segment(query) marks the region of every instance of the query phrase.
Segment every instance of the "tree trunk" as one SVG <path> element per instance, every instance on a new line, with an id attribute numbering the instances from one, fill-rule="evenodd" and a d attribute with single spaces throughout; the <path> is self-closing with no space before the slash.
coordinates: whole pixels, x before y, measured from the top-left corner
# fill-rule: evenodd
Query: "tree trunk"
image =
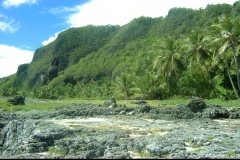
<path id="1" fill-rule="evenodd" d="M 224 81 L 226 92 L 226 98 L 224 99 L 230 100 L 231 98 L 230 99 L 229 94 L 226 78 L 227 80 L 227 76 L 228 76 L 226 72 L 226 68 L 225 67 L 223 73 L 224 77 Z"/>
<path id="2" fill-rule="evenodd" d="M 181 95 L 182 98 L 183 96 L 181 88 L 181 85 L 178 77 L 175 69 L 174 70 L 174 71 L 177 82 L 179 90 L 179 92 Z"/>
<path id="3" fill-rule="evenodd" d="M 218 99 L 219 97 L 219 96 L 217 92 L 217 90 L 210 76 L 210 74 L 207 67 L 205 63 L 204 62 L 204 66 L 207 72 L 208 77 L 209 81 L 212 86 L 214 90 L 214 92 L 217 97 Z"/>
<path id="4" fill-rule="evenodd" d="M 238 99 L 240 99 L 240 96 L 239 96 L 235 86 L 232 79 L 230 74 L 229 67 L 228 63 L 226 63 L 227 68 L 227 72 L 231 83 L 235 93 Z"/>
<path id="5" fill-rule="evenodd" d="M 238 90 L 240 91 L 240 78 L 238 70 L 238 59 L 236 54 L 236 50 L 234 44 L 231 45 L 231 46 L 233 53 L 235 64 L 235 69 L 237 77 Z"/>

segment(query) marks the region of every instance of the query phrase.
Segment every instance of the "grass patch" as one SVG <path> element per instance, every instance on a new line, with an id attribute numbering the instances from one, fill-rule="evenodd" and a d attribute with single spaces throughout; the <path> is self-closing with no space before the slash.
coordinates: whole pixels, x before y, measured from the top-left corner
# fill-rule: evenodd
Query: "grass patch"
<path id="1" fill-rule="evenodd" d="M 62 106 L 68 106 L 74 104 L 98 104 L 102 105 L 106 100 L 93 100 L 95 99 L 89 100 L 81 100 L 76 98 L 57 100 L 48 100 L 36 99 L 28 97 L 26 97 L 25 100 L 25 105 L 14 106 L 7 102 L 7 99 L 10 99 L 8 98 L 0 98 L 0 111 L 29 111 L 33 110 L 44 111 L 50 111 Z M 192 99 L 170 99 L 166 100 L 146 100 L 146 101 L 149 105 L 153 107 L 158 106 L 170 107 L 174 107 L 179 104 L 188 104 L 188 102 Z M 204 100 L 207 105 L 212 104 L 217 105 L 217 104 L 225 108 L 240 108 L 240 100 L 234 100 L 226 101 L 218 99 L 211 99 L 207 100 Z M 116 98 L 117 105 L 124 105 L 127 107 L 134 107 L 139 106 L 141 105 L 133 104 L 130 102 L 133 100 L 117 100 Z"/>
<path id="2" fill-rule="evenodd" d="M 187 143 L 191 143 L 192 141 L 191 137 L 190 139 L 189 137 L 186 141 Z"/>
<path id="3" fill-rule="evenodd" d="M 139 156 L 142 158 L 149 158 L 154 156 L 149 152 L 147 151 L 140 151 Z"/>
<path id="4" fill-rule="evenodd" d="M 79 148 L 75 150 L 75 153 L 81 153 L 82 152 L 81 148 Z"/>
<path id="5" fill-rule="evenodd" d="M 223 141 L 224 143 L 228 141 L 229 141 L 229 137 L 225 137 L 222 139 L 222 143 Z"/>
<path id="6" fill-rule="evenodd" d="M 126 143 L 126 140 L 125 140 L 121 138 L 119 139 L 116 140 L 116 141 L 120 146 Z"/>
<path id="7" fill-rule="evenodd" d="M 154 135 L 158 135 L 160 133 L 165 131 L 162 129 L 156 128 L 154 129 L 150 129 L 150 133 Z"/>
<path id="8" fill-rule="evenodd" d="M 170 159 L 171 158 L 170 154 L 166 154 L 161 157 L 165 159 Z"/>
<path id="9" fill-rule="evenodd" d="M 202 146 L 199 144 L 194 144 L 193 143 L 192 148 L 200 148 Z"/>
<path id="10" fill-rule="evenodd" d="M 52 111 L 56 108 L 63 106 L 67 106 L 72 105 L 73 102 L 70 100 L 71 101 L 53 100 L 47 100 L 37 99 L 26 97 L 25 100 L 25 105 L 19 105 L 15 106 L 6 101 L 11 98 L 1 98 L 0 101 L 0 111 L 30 111 L 34 110 L 43 111 Z"/>
<path id="11" fill-rule="evenodd" d="M 197 149 L 196 152 L 199 153 L 206 150 L 207 149 Z"/>
<path id="12" fill-rule="evenodd" d="M 115 128 L 111 126 L 94 126 L 90 128 L 96 129 L 100 130 L 98 129 L 103 130 L 109 130 Z"/>
<path id="13" fill-rule="evenodd" d="M 84 137 L 86 136 L 89 136 L 89 133 L 85 132 L 78 132 L 74 134 L 77 136 Z"/>
<path id="14" fill-rule="evenodd" d="M 207 105 L 213 104 L 215 105 L 217 104 L 225 108 L 240 108 L 240 99 L 236 100 L 231 100 L 227 101 L 219 99 L 210 99 L 208 100 L 204 100 Z"/>
<path id="15" fill-rule="evenodd" d="M 53 146 L 55 147 L 50 147 L 48 151 L 48 154 L 51 155 L 60 155 L 65 156 L 66 154 L 66 152 L 62 150 L 62 149 L 57 146 Z"/>
<path id="16" fill-rule="evenodd" d="M 234 152 L 227 152 L 227 156 L 230 157 L 228 158 L 236 156 L 236 153 Z"/>
<path id="17" fill-rule="evenodd" d="M 213 138 L 212 136 L 208 136 L 206 139 L 210 141 L 214 139 Z"/>
<path id="18" fill-rule="evenodd" d="M 166 104 L 166 106 L 170 107 L 174 106 L 178 104 L 186 104 L 191 100 L 189 99 L 177 99 L 175 100 L 144 100 L 151 106 L 158 106 L 158 105 L 162 106 L 162 104 Z M 71 99 L 63 99 L 63 101 L 68 101 L 72 103 L 81 104 L 90 104 L 88 103 L 95 104 L 102 104 L 106 101 L 110 99 L 102 100 L 87 100 Z M 139 106 L 141 105 L 130 103 L 134 100 L 120 100 L 116 99 L 117 106 L 118 105 L 125 105 L 127 107 L 134 107 Z"/>
<path id="19" fill-rule="evenodd" d="M 40 103 L 34 103 L 23 105 L 19 105 L 15 106 L 11 104 L 6 101 L 2 100 L 0 100 L 0 110 L 3 111 L 29 111 L 33 110 L 46 111 L 52 110 L 57 107 L 60 107 L 64 104 L 57 104 L 56 102 Z"/>

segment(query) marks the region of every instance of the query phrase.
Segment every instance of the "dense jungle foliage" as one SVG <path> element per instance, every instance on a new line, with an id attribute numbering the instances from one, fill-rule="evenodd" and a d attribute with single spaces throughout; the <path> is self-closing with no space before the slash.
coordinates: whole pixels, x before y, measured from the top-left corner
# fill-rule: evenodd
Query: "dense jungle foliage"
<path id="1" fill-rule="evenodd" d="M 160 99 L 168 99 L 174 97 L 185 97 L 196 96 L 209 99 L 213 98 L 226 99 L 240 99 L 240 56 L 239 52 L 240 48 L 240 0 L 231 5 L 227 4 L 208 5 L 205 9 L 201 8 L 197 10 L 185 8 L 174 8 L 170 9 L 166 17 L 151 18 L 149 17 L 140 17 L 135 19 L 123 26 L 105 25 L 107 26 L 88 26 L 76 28 L 70 28 L 60 33 L 56 40 L 45 46 L 38 48 L 35 52 L 31 63 L 19 65 L 17 73 L 7 77 L 0 78 L 0 96 L 5 97 L 10 97 L 16 95 L 47 99 L 67 98 L 94 99 L 105 99 L 110 97 L 114 97 L 120 99 L 145 99 L 149 100 Z"/>

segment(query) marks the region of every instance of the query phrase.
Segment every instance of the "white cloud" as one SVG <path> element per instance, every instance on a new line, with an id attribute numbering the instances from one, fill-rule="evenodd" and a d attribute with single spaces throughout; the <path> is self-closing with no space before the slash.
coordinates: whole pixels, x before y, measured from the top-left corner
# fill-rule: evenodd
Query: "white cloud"
<path id="1" fill-rule="evenodd" d="M 16 31 L 18 29 L 15 29 L 12 25 L 11 26 L 12 22 L 1 22 L 0 20 L 0 30 L 4 32 L 8 32 L 8 31 L 12 33 Z"/>
<path id="2" fill-rule="evenodd" d="M 34 52 L 33 51 L 25 50 L 20 49 L 13 46 L 3 45 L 5 44 L 0 44 L 0 78 L 3 77 L 5 77 L 13 74 L 17 72 L 18 67 L 20 64 L 29 63 L 32 61 L 33 56 Z"/>
<path id="3" fill-rule="evenodd" d="M 16 7 L 22 4 L 34 4 L 38 1 L 36 0 L 4 0 L 2 4 L 5 8 L 8 8 L 14 6 Z"/>
<path id="4" fill-rule="evenodd" d="M 85 26 L 90 24 L 95 25 L 106 25 L 110 24 L 114 25 L 118 24 L 119 25 L 123 25 L 128 23 L 135 18 L 143 16 L 150 17 L 155 17 L 166 16 L 169 10 L 174 7 L 180 7 L 191 8 L 195 9 L 204 8 L 209 4 L 221 4 L 223 3 L 232 4 L 237 0 L 178 0 L 170 0 L 166 1 L 160 0 L 91 0 L 90 2 L 74 7 L 74 9 L 77 9 L 77 12 L 69 15 L 67 22 L 71 27 L 78 27 Z"/>
<path id="5" fill-rule="evenodd" d="M 15 23 L 14 19 L 8 17 L 4 15 L 1 15 L 0 13 L 0 31 L 6 32 L 10 32 L 13 33 L 18 30 L 20 26 L 18 25 L 20 24 Z"/>
<path id="6" fill-rule="evenodd" d="M 124 25 L 128 23 L 134 19 L 143 16 L 149 17 L 153 17 L 153 18 L 162 16 L 165 17 L 168 13 L 169 9 L 176 7 L 192 8 L 194 9 L 205 8 L 209 4 L 219 4 L 226 3 L 231 5 L 237 0 L 176 0 L 170 0 L 166 1 L 160 0 L 90 0 L 89 2 L 79 5 L 72 7 L 73 8 L 67 7 L 62 7 L 52 8 L 49 13 L 56 14 L 60 14 L 66 12 L 73 12 L 73 14 L 66 14 L 67 24 L 71 27 L 80 27 L 92 24 L 93 25 L 109 25 L 107 24 L 116 25 Z M 43 41 L 42 44 L 46 45 L 55 40 L 60 32 L 58 32 L 47 40 Z"/>
<path id="7" fill-rule="evenodd" d="M 49 39 L 42 42 L 42 45 L 46 45 L 52 42 L 57 38 L 58 34 L 62 32 L 62 31 L 55 33 L 55 35 L 49 38 Z"/>
<path id="8" fill-rule="evenodd" d="M 68 7 L 63 6 L 61 7 L 52 8 L 48 11 L 53 14 L 57 14 L 65 12 L 77 12 L 78 10 L 78 8 L 76 7 L 72 7 L 74 8 Z"/>

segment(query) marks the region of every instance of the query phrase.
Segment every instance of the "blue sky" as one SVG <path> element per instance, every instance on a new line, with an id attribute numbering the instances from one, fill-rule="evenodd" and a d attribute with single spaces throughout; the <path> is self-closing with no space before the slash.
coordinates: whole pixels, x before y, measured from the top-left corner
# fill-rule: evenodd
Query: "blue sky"
<path id="1" fill-rule="evenodd" d="M 219 4 L 226 3 L 232 5 L 236 0 L 159 0 L 0 0 L 0 78 L 16 73 L 18 65 L 31 62 L 34 52 L 36 49 L 53 41 L 57 37 L 58 33 L 72 27 L 78 27 L 85 26 L 90 24 L 95 25 L 105 25 L 109 24 L 116 25 L 123 25 L 128 23 L 133 19 L 142 16 L 155 17 L 166 16 L 170 8 L 177 7 L 193 8 L 194 9 L 205 8 L 209 4 Z"/>

